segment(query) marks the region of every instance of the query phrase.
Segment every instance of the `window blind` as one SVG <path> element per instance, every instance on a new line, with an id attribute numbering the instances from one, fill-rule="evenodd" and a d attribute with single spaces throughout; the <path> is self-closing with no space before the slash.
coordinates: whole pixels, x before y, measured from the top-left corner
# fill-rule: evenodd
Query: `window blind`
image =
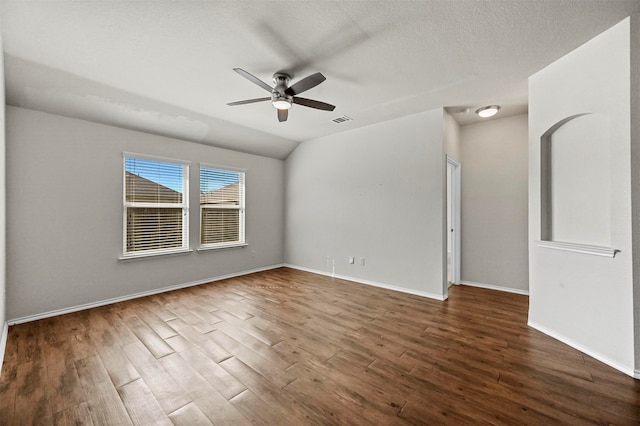
<path id="1" fill-rule="evenodd" d="M 235 245 L 245 242 L 244 228 L 245 172 L 204 166 L 200 166 L 200 173 L 201 243 L 201 247 L 222 247 L 226 245 Z"/>
<path id="2" fill-rule="evenodd" d="M 124 213 L 124 254 L 134 254 L 160 252 L 168 252 L 188 248 L 188 209 L 187 200 L 188 164 L 143 158 L 125 156 Z"/>

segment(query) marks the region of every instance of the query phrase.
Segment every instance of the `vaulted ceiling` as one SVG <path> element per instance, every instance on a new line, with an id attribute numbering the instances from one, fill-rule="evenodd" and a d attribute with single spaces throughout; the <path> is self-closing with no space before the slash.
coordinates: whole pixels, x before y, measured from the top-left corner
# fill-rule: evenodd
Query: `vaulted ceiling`
<path id="1" fill-rule="evenodd" d="M 2 1 L 0 10 L 8 104 L 277 158 L 285 158 L 299 142 L 439 107 L 447 107 L 461 124 L 475 120 L 473 109 L 486 104 L 502 104 L 501 116 L 526 111 L 528 76 L 640 9 L 639 0 L 562 0 L 281 1 Z M 231 70 L 238 66 L 270 84 L 274 71 L 285 71 L 293 76 L 292 82 L 319 71 L 328 79 L 303 95 L 338 106 L 332 113 L 293 105 L 287 122 L 278 122 L 275 109 L 267 102 L 230 107 L 226 103 L 270 95 Z M 337 125 L 331 120 L 345 114 L 354 120 Z M 455 112 L 469 107 L 468 113 Z"/>

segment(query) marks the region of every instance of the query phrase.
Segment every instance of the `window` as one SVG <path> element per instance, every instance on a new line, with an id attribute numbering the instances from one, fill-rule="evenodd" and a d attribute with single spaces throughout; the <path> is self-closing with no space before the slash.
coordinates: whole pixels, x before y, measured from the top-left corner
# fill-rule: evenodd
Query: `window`
<path id="1" fill-rule="evenodd" d="M 245 174 L 244 170 L 237 170 L 215 166 L 200 165 L 200 199 L 201 227 L 200 244 L 202 248 L 215 248 L 245 245 L 244 218 L 245 209 L 244 202 L 244 184 Z"/>
<path id="2" fill-rule="evenodd" d="M 123 257 L 133 257 L 180 252 L 188 250 L 188 163 L 175 160 L 170 160 L 125 153 L 124 158 L 124 195 L 123 205 L 124 227 Z"/>

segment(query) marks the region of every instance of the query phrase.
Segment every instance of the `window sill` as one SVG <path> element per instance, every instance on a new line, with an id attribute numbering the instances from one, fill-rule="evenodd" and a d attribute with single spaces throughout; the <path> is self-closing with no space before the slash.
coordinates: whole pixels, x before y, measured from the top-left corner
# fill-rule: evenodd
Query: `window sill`
<path id="1" fill-rule="evenodd" d="M 583 244 L 552 241 L 536 241 L 539 247 L 585 254 L 607 257 L 613 258 L 619 250 L 613 248 L 600 246 L 596 246 Z"/>
<path id="2" fill-rule="evenodd" d="M 203 251 L 216 250 L 232 248 L 243 248 L 249 245 L 246 243 L 233 243 L 235 244 L 230 244 L 211 246 L 202 246 L 197 249 L 198 252 Z"/>
<path id="3" fill-rule="evenodd" d="M 191 249 L 182 249 L 178 250 L 159 252 L 142 253 L 132 254 L 123 255 L 118 258 L 119 261 L 124 262 L 134 261 L 160 257 L 173 256 L 188 254 L 194 251 Z"/>

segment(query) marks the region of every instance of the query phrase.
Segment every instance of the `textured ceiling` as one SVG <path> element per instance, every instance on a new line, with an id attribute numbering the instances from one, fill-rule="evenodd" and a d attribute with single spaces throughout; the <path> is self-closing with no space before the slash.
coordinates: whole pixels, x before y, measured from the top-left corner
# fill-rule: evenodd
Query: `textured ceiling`
<path id="1" fill-rule="evenodd" d="M 7 103 L 132 129 L 284 159 L 301 141 L 444 106 L 463 124 L 474 121 L 473 109 L 486 104 L 504 105 L 498 117 L 527 110 L 527 77 L 639 9 L 640 1 L 609 0 L 382 1 L 45 1 L 2 1 L 0 12 L 5 58 Z M 332 113 L 293 105 L 287 122 L 278 123 L 275 110 L 268 102 L 229 107 L 228 102 L 269 95 L 231 70 L 239 66 L 270 84 L 274 71 L 286 71 L 294 75 L 293 82 L 319 70 L 328 80 L 302 95 L 338 106 Z M 338 125 L 330 120 L 345 114 L 354 120 Z M 469 106 L 467 114 L 454 113 Z"/>

